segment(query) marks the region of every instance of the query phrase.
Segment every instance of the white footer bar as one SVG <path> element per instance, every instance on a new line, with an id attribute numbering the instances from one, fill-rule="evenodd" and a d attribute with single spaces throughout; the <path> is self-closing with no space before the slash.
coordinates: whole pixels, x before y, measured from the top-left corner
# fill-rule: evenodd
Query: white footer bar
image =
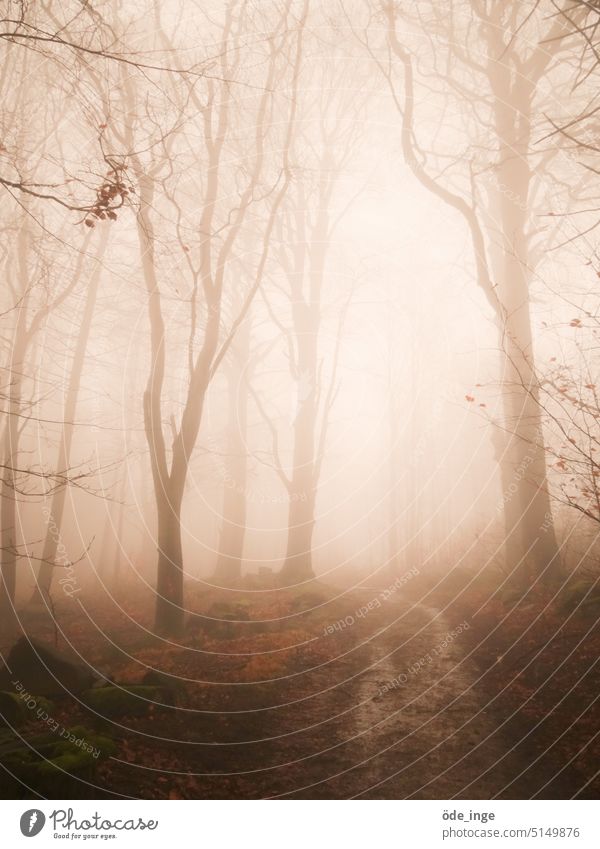
<path id="1" fill-rule="evenodd" d="M 408 849 L 463 846 L 512 847 L 553 847 L 557 849 L 598 849 L 600 845 L 600 803 L 595 801 L 304 801 L 91 801 L 0 801 L 0 846 L 8 848 L 28 844 L 37 847 L 70 844 L 188 848 L 209 847 L 216 849 L 318 849 L 322 847 Z"/>

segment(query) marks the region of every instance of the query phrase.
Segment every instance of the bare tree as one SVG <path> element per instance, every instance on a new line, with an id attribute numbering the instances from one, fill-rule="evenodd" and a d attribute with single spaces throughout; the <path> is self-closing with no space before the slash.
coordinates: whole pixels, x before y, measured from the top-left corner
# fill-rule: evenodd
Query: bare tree
<path id="1" fill-rule="evenodd" d="M 287 342 L 287 355 L 296 398 L 292 419 L 292 456 L 288 473 L 279 454 L 277 439 L 273 443 L 273 456 L 278 474 L 285 487 L 288 501 L 288 530 L 286 556 L 281 571 L 281 581 L 290 585 L 313 577 L 312 548 L 317 493 L 325 453 L 330 414 L 338 391 L 337 366 L 342 338 L 342 328 L 350 298 L 340 310 L 336 341 L 329 355 L 329 369 L 325 368 L 319 348 L 323 305 L 327 284 L 327 260 L 336 227 L 354 198 L 349 200 L 341 211 L 333 211 L 334 194 L 354 148 L 360 129 L 360 112 L 363 101 L 350 84 L 344 91 L 339 69 L 332 58 L 321 73 L 308 72 L 307 85 L 310 95 L 302 110 L 302 130 L 297 136 L 293 189 L 281 211 L 278 227 L 279 250 L 277 258 L 286 276 L 291 320 L 288 326 L 278 318 L 274 309 L 270 308 L 270 314 Z M 266 418 L 265 406 L 259 405 L 262 415 Z M 314 90 L 321 92 L 315 99 Z M 273 433 L 273 422 L 268 423 Z"/>
<path id="2" fill-rule="evenodd" d="M 397 31 L 398 7 L 393 2 L 380 4 L 387 28 L 387 57 L 373 50 L 367 30 L 361 38 L 387 79 L 402 120 L 401 143 L 406 161 L 421 184 L 462 216 L 472 237 L 477 281 L 493 313 L 507 377 L 502 428 L 508 436 L 497 452 L 503 491 L 516 484 L 518 495 L 505 501 L 507 563 L 520 582 L 541 574 L 551 577 L 561 566 L 553 527 L 541 535 L 540 528 L 551 520 L 551 508 L 547 493 L 546 462 L 539 411 L 528 391 L 514 392 L 515 383 L 536 386 L 529 294 L 534 256 L 531 245 L 537 225 L 530 213 L 539 187 L 538 173 L 531 160 L 536 154 L 544 166 L 555 155 L 555 149 L 534 151 L 532 133 L 540 110 L 535 97 L 555 55 L 542 44 L 565 30 L 560 15 L 547 24 L 545 33 L 527 46 L 520 36 L 536 9 L 475 1 L 455 4 L 448 11 L 431 5 L 426 12 L 419 9 L 416 21 L 411 19 L 409 25 L 423 28 L 445 55 L 444 73 L 440 58 L 434 51 L 435 63 L 418 77 L 415 73 L 413 56 L 401 41 Z M 471 118 L 459 140 L 462 153 L 435 151 L 435 140 L 419 141 L 415 124 L 419 81 L 426 85 L 433 79 L 455 94 Z M 398 93 L 394 59 L 403 70 L 403 94 Z M 491 146 L 480 138 L 481 127 L 494 132 Z M 529 471 L 527 477 L 515 474 L 525 461 Z"/>
<path id="3" fill-rule="evenodd" d="M 14 252 L 7 256 L 6 270 L 14 306 L 10 313 L 15 318 L 11 335 L 9 361 L 7 366 L 8 384 L 6 391 L 6 417 L 3 439 L 3 455 L 2 500 L 0 508 L 1 540 L 0 544 L 2 580 L 0 595 L 0 604 L 5 612 L 14 605 L 17 563 L 22 554 L 17 532 L 16 496 L 24 487 L 19 482 L 28 473 L 20 461 L 20 442 L 24 426 L 35 417 L 36 398 L 26 398 L 26 385 L 32 383 L 28 375 L 31 349 L 41 328 L 51 312 L 63 304 L 80 280 L 85 256 L 86 238 L 70 279 L 62 288 L 58 286 L 39 245 L 32 239 L 30 218 L 24 210 L 19 221 Z M 64 501 L 65 485 L 57 487 L 52 483 L 61 477 L 66 484 L 69 474 L 68 453 L 53 474 L 39 470 L 35 477 L 48 480 L 48 491 L 53 491 L 58 499 Z"/>
<path id="4" fill-rule="evenodd" d="M 93 259 L 94 267 L 89 277 L 87 288 L 66 391 L 63 415 L 63 425 L 56 466 L 57 470 L 69 468 L 71 461 L 71 447 L 74 433 L 77 409 L 77 403 L 87 348 L 102 270 L 102 261 L 108 240 L 109 232 L 106 224 L 102 229 L 96 253 Z M 33 604 L 43 604 L 49 595 L 55 570 L 55 561 L 58 543 L 58 536 L 56 532 L 51 532 L 49 526 L 42 554 L 42 559 L 32 599 Z M 60 529 L 63 517 L 67 488 L 61 487 L 54 492 L 49 510 L 49 514 L 54 527 Z M 87 252 L 83 249 L 74 276 L 77 282 L 81 276 L 85 257 Z M 88 236 L 85 247 L 89 247 L 91 240 Z"/>
<path id="5" fill-rule="evenodd" d="M 158 557 L 156 627 L 159 632 L 177 632 L 183 624 L 183 557 L 181 527 L 181 509 L 189 465 L 199 432 L 207 389 L 247 312 L 264 274 L 276 215 L 291 178 L 288 151 L 295 126 L 296 94 L 302 50 L 302 33 L 307 12 L 306 2 L 296 16 L 291 1 L 272 4 L 260 23 L 266 26 L 263 78 L 244 66 L 245 54 L 241 36 L 253 11 L 235 0 L 226 4 L 220 34 L 219 77 L 206 80 L 203 94 L 198 92 L 194 83 L 168 92 L 179 109 L 169 134 L 159 130 L 147 156 L 138 151 L 131 121 L 121 135 L 140 194 L 136 217 L 144 280 L 147 288 L 150 331 L 151 369 L 144 397 L 144 415 L 158 515 Z M 159 188 L 165 199 L 166 209 L 175 210 L 174 236 L 178 251 L 184 257 L 189 283 L 184 301 L 188 306 L 187 374 L 179 422 L 170 414 L 171 442 L 169 447 L 162 422 L 165 418 L 166 330 L 161 264 L 157 253 L 160 241 L 155 222 Z M 230 260 L 252 212 L 259 223 L 253 237 L 258 246 L 254 272 L 240 312 L 225 333 L 222 326 L 222 307 Z M 199 218 L 183 217 L 180 201 L 181 183 L 172 172 L 171 157 L 182 156 L 198 199 Z M 232 113 L 235 84 L 255 89 L 253 108 L 247 105 L 241 126 Z M 246 132 L 253 125 L 253 137 L 237 169 L 225 164 L 239 132 Z M 181 130 L 189 103 L 197 112 L 202 147 L 188 139 Z M 281 131 L 271 121 L 277 81 L 287 103 L 287 118 Z M 127 115 L 134 115 L 140 107 L 128 78 L 123 79 Z M 163 28 L 156 26 L 159 39 L 168 40 Z M 152 127 L 154 116 L 148 113 L 147 126 Z"/>

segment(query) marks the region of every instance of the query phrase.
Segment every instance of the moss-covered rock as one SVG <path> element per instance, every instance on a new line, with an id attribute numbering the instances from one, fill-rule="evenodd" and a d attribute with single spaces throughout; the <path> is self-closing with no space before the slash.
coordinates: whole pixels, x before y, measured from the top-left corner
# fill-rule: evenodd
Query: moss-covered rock
<path id="1" fill-rule="evenodd" d="M 2 691 L 0 691 L 0 721 L 8 726 L 17 726 L 24 723 L 28 717 L 28 710 L 23 700 L 18 694 Z"/>
<path id="2" fill-rule="evenodd" d="M 46 718 L 51 715 L 55 704 L 46 698 L 25 693 L 15 693 L 0 691 L 0 722 L 10 727 L 20 726 L 29 720 L 38 719 L 42 716 Z"/>
<path id="3" fill-rule="evenodd" d="M 142 685 L 135 686 L 130 685 L 126 686 L 108 686 L 87 690 L 82 695 L 82 700 L 87 707 L 101 718 L 106 718 L 126 716 L 141 716 L 147 713 L 152 706 L 159 707 L 169 703 L 169 698 L 162 688 L 156 686 Z"/>
<path id="4" fill-rule="evenodd" d="M 559 605 L 562 610 L 570 610 L 578 608 L 583 612 L 596 611 L 600 608 L 600 585 L 589 579 L 571 580 L 566 587 L 561 591 L 559 598 Z"/>
<path id="5" fill-rule="evenodd" d="M 217 639 L 233 639 L 239 636 L 249 634 L 252 626 L 247 625 L 251 619 L 248 609 L 248 605 L 242 601 L 232 602 L 216 602 L 212 604 L 202 622 L 203 630 L 211 636 Z"/>
<path id="6" fill-rule="evenodd" d="M 175 705 L 180 702 L 185 693 L 185 686 L 177 677 L 154 670 L 149 670 L 144 676 L 142 680 L 142 685 L 159 689 L 163 695 L 163 700 L 166 704 Z"/>
<path id="7" fill-rule="evenodd" d="M 100 762 L 116 752 L 116 745 L 107 735 L 101 735 L 83 726 L 75 726 L 70 728 L 61 728 L 39 735 L 30 735 L 20 738 L 15 735 L 3 736 L 0 742 L 0 758 L 6 770 L 5 782 L 14 784 L 12 792 L 18 792 L 20 796 L 27 791 L 50 798 L 73 797 L 81 795 L 82 789 L 87 786 L 81 782 L 91 781 Z"/>
<path id="8" fill-rule="evenodd" d="M 80 663 L 73 651 L 62 651 L 31 637 L 22 636 L 11 649 L 5 665 L 0 670 L 0 689 L 9 691 L 17 680 L 24 690 L 36 695 L 49 696 L 64 696 L 79 692 L 92 686 L 96 676 L 90 668 Z"/>

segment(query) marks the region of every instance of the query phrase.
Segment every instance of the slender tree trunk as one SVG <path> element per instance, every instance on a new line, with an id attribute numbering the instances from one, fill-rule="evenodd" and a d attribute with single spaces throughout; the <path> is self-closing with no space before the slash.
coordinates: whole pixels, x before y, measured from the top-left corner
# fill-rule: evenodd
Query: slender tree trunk
<path id="1" fill-rule="evenodd" d="M 296 303 L 294 309 L 296 316 L 296 333 L 298 356 L 298 371 L 297 404 L 293 428 L 293 466 L 288 492 L 289 501 L 288 516 L 288 536 L 286 556 L 281 572 L 283 583 L 297 583 L 314 577 L 312 558 L 312 539 L 315 522 L 316 483 L 315 476 L 315 432 L 317 417 L 317 345 L 319 318 L 316 306 Z"/>
<path id="2" fill-rule="evenodd" d="M 389 393 L 388 404 L 388 437 L 389 441 L 388 448 L 388 482 L 389 488 L 388 507 L 389 511 L 388 518 L 389 525 L 388 530 L 388 558 L 387 569 L 393 577 L 399 573 L 400 561 L 400 537 L 399 533 L 400 515 L 399 493 L 401 464 L 399 438 L 399 412 L 395 382 L 391 374 L 387 388 Z"/>
<path id="3" fill-rule="evenodd" d="M 101 260 L 105 252 L 108 240 L 109 229 L 106 225 L 101 228 L 102 232 L 96 258 L 96 264 L 90 278 L 80 327 L 76 343 L 65 401 L 63 427 L 57 462 L 57 471 L 64 471 L 69 468 L 72 441 L 74 433 L 78 397 L 85 360 L 85 355 L 95 308 L 100 279 L 102 271 Z M 62 486 L 54 492 L 51 502 L 49 520 L 37 582 L 30 603 L 41 604 L 49 597 L 55 568 L 54 564 L 59 540 L 57 530 L 61 530 L 66 496 L 66 487 Z"/>
<path id="4" fill-rule="evenodd" d="M 117 505 L 117 517 L 116 526 L 113 537 L 112 554 L 108 559 L 109 565 L 112 566 L 111 571 L 111 585 L 114 591 L 118 590 L 119 581 L 121 576 L 123 528 L 124 522 L 125 502 L 127 495 L 127 487 L 126 480 L 123 479 L 120 487 L 119 502 Z"/>
<path id="5" fill-rule="evenodd" d="M 8 412 L 3 450 L 5 468 L 2 475 L 0 514 L 1 529 L 0 582 L 0 617 L 3 623 L 13 621 L 16 587 L 17 549 L 17 519 L 15 482 L 16 475 L 13 469 L 18 466 L 19 456 L 19 433 L 21 406 L 21 378 L 23 363 L 24 348 L 19 318 L 13 347 L 10 377 Z"/>
<path id="6" fill-rule="evenodd" d="M 17 524 L 16 493 L 15 486 L 19 461 L 19 445 L 21 421 L 22 382 L 25 366 L 25 358 L 29 341 L 27 322 L 29 298 L 28 255 L 28 232 L 25 222 L 21 223 L 17 243 L 17 267 L 18 289 L 21 295 L 14 334 L 12 341 L 9 371 L 8 410 L 2 455 L 5 466 L 0 489 L 1 496 L 0 515 L 0 616 L 4 627 L 14 621 L 17 574 Z"/>
<path id="7" fill-rule="evenodd" d="M 230 367 L 227 371 L 229 404 L 228 411 L 228 428 L 226 474 L 223 497 L 222 520 L 219 542 L 219 551 L 215 572 L 215 579 L 224 582 L 234 581 L 241 576 L 247 512 L 247 440 L 248 392 L 246 381 L 245 366 L 249 358 L 250 336 L 250 322 L 246 320 L 240 328 L 232 347 L 232 358 Z"/>
<path id="8" fill-rule="evenodd" d="M 189 459 L 174 442 L 172 449 L 173 458 L 169 469 L 166 444 L 162 427 L 162 393 L 165 369 L 165 328 L 162 314 L 160 290 L 156 274 L 154 229 L 149 213 L 153 197 L 152 182 L 138 168 L 137 175 L 140 187 L 140 209 L 136 218 L 141 251 L 142 265 L 148 291 L 148 304 L 151 334 L 151 367 L 144 399 L 144 423 L 149 448 L 157 513 L 158 560 L 157 565 L 157 592 L 155 614 L 155 626 L 158 633 L 175 635 L 182 630 L 184 620 L 183 597 L 183 561 L 180 519 L 183 493 Z"/>
<path id="9" fill-rule="evenodd" d="M 155 625 L 158 633 L 176 635 L 182 630 L 184 617 L 183 596 L 183 560 L 181 526 L 181 492 L 176 491 L 171 486 L 159 503 L 157 512 L 158 530 L 157 596 L 155 614 Z"/>
<path id="10" fill-rule="evenodd" d="M 405 545 L 404 550 L 404 571 L 407 572 L 416 567 L 421 568 L 424 551 L 421 540 L 421 504 L 423 496 L 420 489 L 420 470 L 422 466 L 422 458 L 425 448 L 422 442 L 422 422 L 426 420 L 424 412 L 419 402 L 425 377 L 421 352 L 425 331 L 417 310 L 417 302 L 415 298 L 411 306 L 413 329 L 411 343 L 410 365 L 411 371 L 409 399 L 410 407 L 406 412 L 408 441 L 410 447 L 406 474 L 404 522 Z M 428 445 L 428 455 L 430 450 Z"/>
<path id="11" fill-rule="evenodd" d="M 162 423 L 162 394 L 165 376 L 165 328 L 161 304 L 161 294 L 156 272 L 154 228 L 149 213 L 153 198 L 153 184 L 136 163 L 136 173 L 140 188 L 140 207 L 137 217 L 137 226 L 143 271 L 148 293 L 148 307 L 151 335 L 151 367 L 144 398 L 144 426 L 149 449 L 157 511 L 158 549 L 155 625 L 158 633 L 175 635 L 182 631 L 184 620 L 183 595 L 183 562 L 181 524 L 181 508 L 190 459 L 199 431 L 207 388 L 210 381 L 210 368 L 218 345 L 220 322 L 220 296 L 207 297 L 208 320 L 201 352 L 197 358 L 190 377 L 189 387 L 179 429 L 174 435 L 169 458 Z"/>
<path id="12" fill-rule="evenodd" d="M 295 266 L 289 275 L 291 288 L 293 325 L 297 356 L 296 361 L 297 396 L 293 427 L 293 448 L 292 471 L 288 486 L 288 535 L 286 555 L 280 575 L 283 584 L 292 584 L 314 578 L 312 550 L 312 540 L 315 523 L 315 511 L 321 458 L 317 456 L 319 398 L 318 393 L 318 346 L 321 318 L 320 311 L 327 253 L 331 234 L 328 206 L 330 200 L 332 163 L 330 159 L 330 151 L 326 151 L 323 159 L 318 210 L 315 222 L 310 232 L 308 247 L 301 242 L 295 246 Z M 305 229 L 304 196 L 300 194 L 297 216 L 297 239 L 301 239 Z M 305 261 L 307 257 L 308 267 L 305 281 Z M 321 427 L 326 428 L 325 411 Z"/>
<path id="13" fill-rule="evenodd" d="M 288 517 L 289 526 L 286 558 L 280 574 L 285 584 L 291 584 L 309 580 L 314 577 L 312 562 L 312 539 L 315 522 L 314 512 L 315 508 L 314 498 L 300 486 L 291 495 Z M 299 492 L 298 499 L 294 499 L 295 492 Z"/>
<path id="14" fill-rule="evenodd" d="M 415 421 L 416 414 L 412 411 L 408 430 L 410 443 L 409 458 L 405 477 L 403 523 L 405 543 L 404 542 L 403 567 L 405 572 L 421 565 L 422 557 L 420 518 L 420 503 L 421 495 L 419 485 L 419 476 L 418 431 Z"/>

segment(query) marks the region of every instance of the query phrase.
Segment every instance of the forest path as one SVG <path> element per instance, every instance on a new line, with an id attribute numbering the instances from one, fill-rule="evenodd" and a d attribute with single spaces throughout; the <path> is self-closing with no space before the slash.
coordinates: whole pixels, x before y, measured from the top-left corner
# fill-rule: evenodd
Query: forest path
<path id="1" fill-rule="evenodd" d="M 521 769 L 507 751 L 506 741 L 478 683 L 479 673 L 474 663 L 465 657 L 464 635 L 468 629 L 468 622 L 451 623 L 437 609 L 419 604 L 406 611 L 400 626 L 391 628 L 371 643 L 371 667 L 359 679 L 359 697 L 363 705 L 356 717 L 356 729 L 364 738 L 365 763 L 356 768 L 357 795 L 375 798 L 387 797 L 450 798 L 457 796 L 486 798 L 502 790 Z"/>
<path id="2" fill-rule="evenodd" d="M 287 795 L 299 797 L 366 798 L 482 798 L 528 796 L 537 782 L 527 771 L 527 763 L 508 737 L 515 727 L 504 723 L 484 690 L 476 664 L 468 658 L 468 623 L 452 621 L 434 608 L 394 598 L 384 603 L 378 615 L 382 626 L 343 663 L 349 679 L 329 695 L 332 723 L 340 691 L 346 695 L 347 722 L 343 742 L 330 752 L 327 767 L 321 762 L 328 757 L 316 758 L 316 771 L 327 774 Z M 373 598 L 377 590 L 363 590 L 365 599 Z"/>

